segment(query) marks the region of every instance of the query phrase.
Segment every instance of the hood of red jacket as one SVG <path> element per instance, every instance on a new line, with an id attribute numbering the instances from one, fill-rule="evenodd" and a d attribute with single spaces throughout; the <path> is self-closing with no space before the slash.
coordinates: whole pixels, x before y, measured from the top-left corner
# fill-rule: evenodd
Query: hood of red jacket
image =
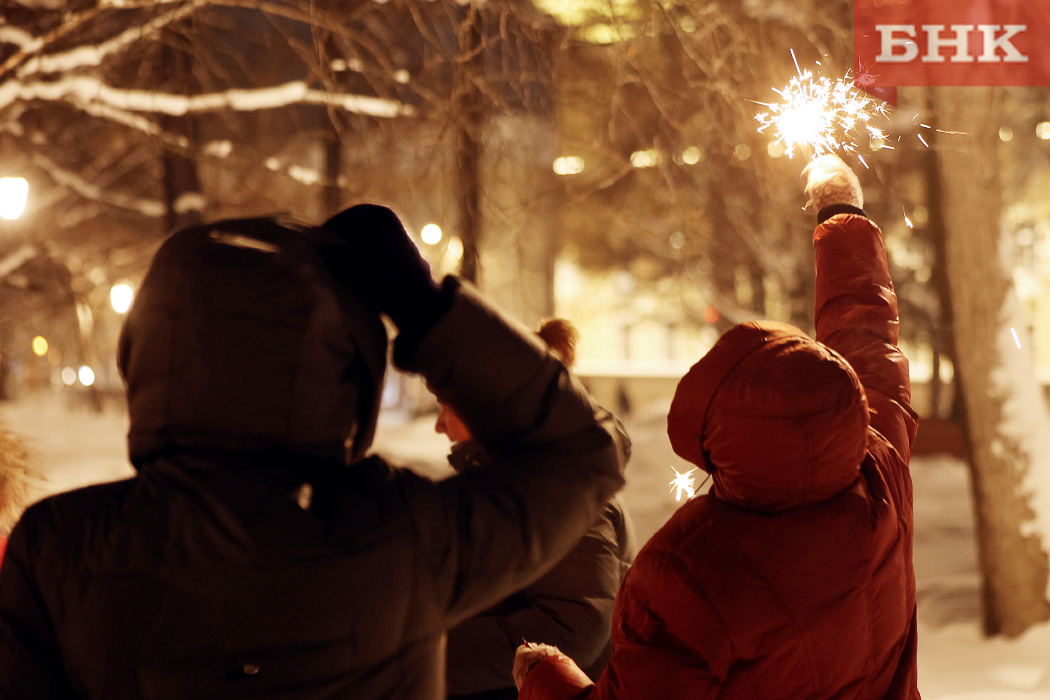
<path id="1" fill-rule="evenodd" d="M 867 442 L 868 410 L 864 390 L 854 370 L 842 356 L 789 324 L 754 321 L 731 328 L 679 383 L 668 416 L 668 433 L 672 447 L 678 455 L 712 474 L 712 492 L 722 500 L 746 509 L 771 512 L 823 502 L 850 487 L 859 476 Z"/>

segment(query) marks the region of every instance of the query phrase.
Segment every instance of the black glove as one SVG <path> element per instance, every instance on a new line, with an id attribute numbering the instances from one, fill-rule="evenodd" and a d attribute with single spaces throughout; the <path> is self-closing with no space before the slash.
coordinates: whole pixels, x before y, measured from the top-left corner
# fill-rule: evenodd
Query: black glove
<path id="1" fill-rule="evenodd" d="M 435 324 L 451 302 L 451 295 L 444 293 L 431 276 L 430 269 L 394 212 L 384 206 L 361 204 L 346 209 L 324 223 L 324 228 L 347 243 L 347 249 L 325 253 L 340 280 L 356 292 L 375 311 L 386 314 L 398 327 L 401 334 L 421 336 Z"/>

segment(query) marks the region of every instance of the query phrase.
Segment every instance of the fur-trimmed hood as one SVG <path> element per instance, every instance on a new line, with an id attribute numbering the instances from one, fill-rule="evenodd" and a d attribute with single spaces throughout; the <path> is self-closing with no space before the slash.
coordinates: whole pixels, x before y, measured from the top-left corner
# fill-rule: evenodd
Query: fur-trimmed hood
<path id="1" fill-rule="evenodd" d="M 20 438 L 6 428 L 0 425 L 0 538 L 6 537 L 26 506 L 32 484 L 41 478 L 30 466 L 29 452 Z"/>

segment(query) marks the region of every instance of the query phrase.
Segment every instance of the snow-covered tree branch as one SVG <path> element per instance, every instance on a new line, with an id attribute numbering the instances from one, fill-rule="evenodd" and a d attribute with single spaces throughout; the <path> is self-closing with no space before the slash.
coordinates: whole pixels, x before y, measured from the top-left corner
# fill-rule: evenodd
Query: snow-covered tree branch
<path id="1" fill-rule="evenodd" d="M 53 81 L 38 81 L 27 83 L 10 79 L 0 85 L 0 109 L 17 101 L 40 100 L 52 101 L 65 100 L 76 106 L 82 104 L 96 104 L 121 110 L 178 116 L 225 111 L 253 111 L 283 107 L 296 104 L 334 106 L 352 113 L 385 118 L 411 115 L 414 111 L 412 107 L 390 100 L 360 95 L 330 92 L 311 88 L 303 81 L 291 81 L 278 85 L 248 89 L 231 89 L 220 92 L 192 95 L 184 95 L 152 90 L 126 89 L 109 86 L 94 76 L 76 75 Z"/>

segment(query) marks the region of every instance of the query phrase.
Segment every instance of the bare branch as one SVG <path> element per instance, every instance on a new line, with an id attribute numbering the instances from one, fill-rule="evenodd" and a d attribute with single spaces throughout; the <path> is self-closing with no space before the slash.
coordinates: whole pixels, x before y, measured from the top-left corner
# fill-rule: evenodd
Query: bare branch
<path id="1" fill-rule="evenodd" d="M 148 217 L 158 218 L 164 216 L 166 212 L 165 204 L 159 200 L 123 194 L 87 181 L 78 174 L 68 171 L 41 154 L 32 154 L 31 161 L 42 170 L 57 184 L 70 190 L 87 199 L 107 204 L 122 209 L 133 211 Z"/>
<path id="2" fill-rule="evenodd" d="M 15 53 L 0 65 L 0 80 L 19 68 L 36 54 L 90 22 L 102 12 L 103 8 L 99 6 L 71 16 L 61 25 Z"/>
<path id="3" fill-rule="evenodd" d="M 81 68 L 99 66 L 106 57 L 121 51 L 170 24 L 186 17 L 207 4 L 207 0 L 195 0 L 171 12 L 154 18 L 142 25 L 127 30 L 112 39 L 95 45 L 79 46 L 71 50 L 54 54 L 33 56 L 26 61 L 17 72 L 20 79 L 38 73 L 51 73 L 71 71 Z"/>
<path id="4" fill-rule="evenodd" d="M 170 148 L 183 150 L 192 147 L 189 139 L 183 135 L 170 133 L 148 118 L 122 109 L 99 103 L 81 103 L 76 104 L 77 108 L 93 116 L 111 121 L 131 128 L 157 139 Z"/>
<path id="5" fill-rule="evenodd" d="M 293 104 L 331 105 L 353 113 L 386 118 L 412 115 L 414 111 L 412 107 L 393 100 L 360 95 L 328 92 L 309 88 L 304 81 L 292 81 L 279 85 L 260 88 L 236 89 L 190 96 L 163 92 L 113 87 L 92 76 L 68 76 L 56 81 L 41 81 L 26 83 L 15 80 L 0 84 L 0 110 L 17 100 L 39 99 L 51 101 L 66 100 L 77 106 L 93 102 L 124 110 L 179 116 L 228 110 L 241 111 L 254 111 L 277 108 Z"/>
<path id="6" fill-rule="evenodd" d="M 28 54 L 38 50 L 42 43 L 40 39 L 20 28 L 0 21 L 0 44 L 12 44 L 19 47 L 19 50 Z"/>

